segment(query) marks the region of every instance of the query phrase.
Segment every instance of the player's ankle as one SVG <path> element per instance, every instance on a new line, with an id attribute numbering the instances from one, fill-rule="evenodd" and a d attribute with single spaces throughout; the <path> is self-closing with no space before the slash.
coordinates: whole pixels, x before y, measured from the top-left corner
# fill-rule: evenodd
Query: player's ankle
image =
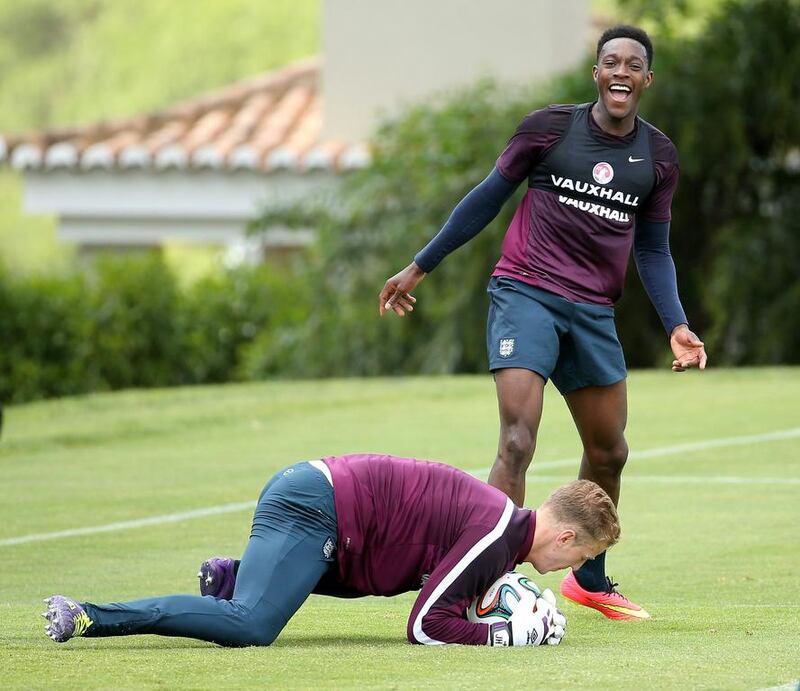
<path id="1" fill-rule="evenodd" d="M 573 571 L 576 580 L 582 589 L 592 592 L 601 592 L 606 590 L 606 581 L 605 574 L 599 574 L 590 569 L 581 568 L 577 571 Z"/>

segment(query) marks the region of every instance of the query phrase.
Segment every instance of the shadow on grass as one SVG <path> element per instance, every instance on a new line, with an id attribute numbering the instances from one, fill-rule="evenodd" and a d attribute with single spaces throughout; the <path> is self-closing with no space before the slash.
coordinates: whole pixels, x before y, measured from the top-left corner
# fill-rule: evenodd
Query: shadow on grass
<path id="1" fill-rule="evenodd" d="M 335 647 L 361 645 L 410 645 L 404 636 L 398 635 L 361 635 L 347 637 L 317 636 L 287 637 L 283 639 L 279 638 L 272 647 L 289 648 L 304 648 Z"/>
<path id="2" fill-rule="evenodd" d="M 120 637 L 104 639 L 86 639 L 87 644 L 91 641 L 90 647 L 81 641 L 58 646 L 59 651 L 84 653 L 90 650 L 124 650 L 128 651 L 143 650 L 162 650 L 201 649 L 227 651 L 268 649 L 303 649 L 366 646 L 409 645 L 404 637 L 398 636 L 367 635 L 346 637 L 312 636 L 279 638 L 272 646 L 227 647 L 204 641 L 177 638 L 173 639 L 157 637 L 145 640 L 130 640 L 127 645 L 120 641 Z"/>

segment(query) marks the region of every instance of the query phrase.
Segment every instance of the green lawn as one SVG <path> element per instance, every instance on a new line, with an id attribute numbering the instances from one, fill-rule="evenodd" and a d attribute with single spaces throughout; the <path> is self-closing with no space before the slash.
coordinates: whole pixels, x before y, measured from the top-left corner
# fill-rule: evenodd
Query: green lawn
<path id="1" fill-rule="evenodd" d="M 55 592 L 100 602 L 195 590 L 197 565 L 208 555 L 241 553 L 249 530 L 248 510 L 82 536 L 8 544 L 12 538 L 152 517 L 254 500 L 269 475 L 289 462 L 328 454 L 370 450 L 441 459 L 478 473 L 492 463 L 496 442 L 497 415 L 492 381 L 484 376 L 253 384 L 97 395 L 9 408 L 0 448 L 2 483 L 0 526 L 1 688 L 421 687 L 474 688 L 759 688 L 785 684 L 800 677 L 800 552 L 797 547 L 800 510 L 800 369 L 724 370 L 703 373 L 636 372 L 630 378 L 629 462 L 620 506 L 624 537 L 608 558 L 610 573 L 655 616 L 649 623 L 617 623 L 561 600 L 570 623 L 566 639 L 558 648 L 491 649 L 414 647 L 405 642 L 405 623 L 414 595 L 343 602 L 313 596 L 270 649 L 227 650 L 197 641 L 151 637 L 75 640 L 59 647 L 43 635 L 42 598 Z M 529 504 L 541 500 L 554 486 L 575 476 L 579 446 L 563 403 L 550 387 L 537 454 L 540 468 L 529 473 Z M 556 590 L 560 574 L 535 578 Z"/>

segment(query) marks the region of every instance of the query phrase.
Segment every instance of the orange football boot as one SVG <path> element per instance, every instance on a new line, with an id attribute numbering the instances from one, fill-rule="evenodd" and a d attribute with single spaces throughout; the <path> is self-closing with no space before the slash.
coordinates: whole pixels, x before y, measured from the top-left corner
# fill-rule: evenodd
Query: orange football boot
<path id="1" fill-rule="evenodd" d="M 596 592 L 587 590 L 581 587 L 571 570 L 561 583 L 560 592 L 566 598 L 574 602 L 597 610 L 608 618 L 618 620 L 644 620 L 650 618 L 650 614 L 641 607 L 631 601 L 616 590 L 617 583 L 612 583 L 611 578 L 606 578 L 608 588 L 604 591 Z"/>

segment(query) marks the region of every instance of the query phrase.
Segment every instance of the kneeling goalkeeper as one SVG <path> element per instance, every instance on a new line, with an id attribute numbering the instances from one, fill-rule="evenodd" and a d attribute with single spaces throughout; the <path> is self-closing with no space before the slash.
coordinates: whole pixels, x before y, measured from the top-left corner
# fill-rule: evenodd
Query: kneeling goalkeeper
<path id="1" fill-rule="evenodd" d="M 492 645 L 557 644 L 563 637 L 565 621 L 551 599 L 537 599 L 536 613 L 518 610 L 503 624 L 472 623 L 465 618 L 466 607 L 499 577 L 522 562 L 529 562 L 541 573 L 579 566 L 614 544 L 619 538 L 619 522 L 613 502 L 599 486 L 587 480 L 577 480 L 556 490 L 536 511 L 516 507 L 504 493 L 450 465 L 381 455 L 355 454 L 298 463 L 276 474 L 262 491 L 255 511 L 250 538 L 241 561 L 217 558 L 204 562 L 201 572 L 201 596 L 176 595 L 112 604 L 81 603 L 57 594 L 47 599 L 47 634 L 60 643 L 77 636 L 96 637 L 147 634 L 190 637 L 228 646 L 270 645 L 311 592 L 340 597 L 389 596 L 420 589 L 408 621 L 407 636 L 412 643 Z"/>

